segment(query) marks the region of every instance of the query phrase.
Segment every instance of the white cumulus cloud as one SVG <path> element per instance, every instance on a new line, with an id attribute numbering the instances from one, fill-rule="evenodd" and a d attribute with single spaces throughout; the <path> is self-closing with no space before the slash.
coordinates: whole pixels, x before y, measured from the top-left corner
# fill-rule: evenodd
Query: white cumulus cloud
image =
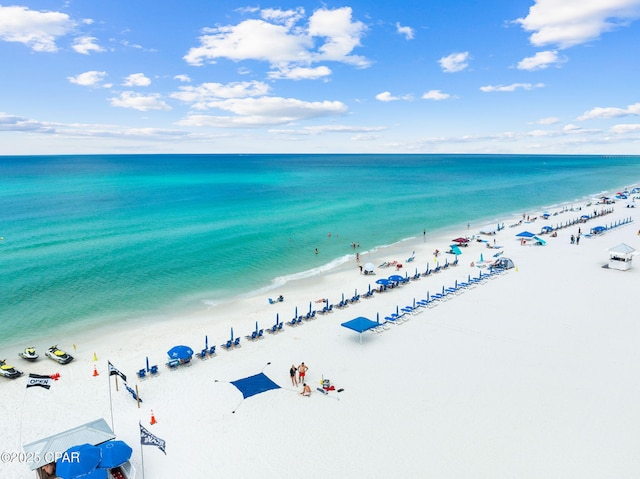
<path id="1" fill-rule="evenodd" d="M 562 64 L 567 61 L 565 57 L 559 57 L 558 52 L 556 51 L 543 51 L 541 52 L 537 52 L 534 56 L 525 58 L 517 64 L 517 69 L 531 71 L 546 69 L 550 66 Z"/>
<path id="2" fill-rule="evenodd" d="M 92 52 L 102 52 L 105 50 L 97 44 L 97 38 L 88 36 L 82 36 L 84 37 L 79 37 L 74 40 L 72 47 L 77 53 L 88 55 Z"/>
<path id="3" fill-rule="evenodd" d="M 21 43 L 38 52 L 54 52 L 58 50 L 55 39 L 69 34 L 77 24 L 66 14 L 58 12 L 32 10 L 22 6 L 0 6 L 0 39 L 4 41 Z"/>
<path id="4" fill-rule="evenodd" d="M 414 29 L 408 26 L 403 26 L 398 23 L 396 23 L 396 25 L 397 33 L 404 36 L 407 40 L 410 40 L 414 38 Z"/>
<path id="5" fill-rule="evenodd" d="M 346 114 L 347 108 L 342 102 L 336 101 L 308 102 L 292 98 L 270 97 L 261 97 L 259 98 L 233 98 L 210 103 L 210 107 L 217 108 L 229 114 L 225 116 L 191 115 L 178 123 L 183 126 L 197 126 L 239 128 L 254 128 L 273 125 L 287 124 L 303 120 Z"/>
<path id="6" fill-rule="evenodd" d="M 104 79 L 107 75 L 107 73 L 103 71 L 89 71 L 73 76 L 67 78 L 71 83 L 83 86 L 93 87 L 97 86 L 101 86 Z"/>
<path id="7" fill-rule="evenodd" d="M 225 84 L 212 82 L 208 83 L 204 83 L 198 86 L 187 86 L 179 87 L 179 91 L 171 94 L 172 98 L 191 104 L 192 107 L 199 110 L 203 110 L 217 106 L 220 100 L 236 98 L 259 97 L 269 94 L 270 88 L 266 83 L 255 81 L 249 82 L 233 82 Z"/>
<path id="8" fill-rule="evenodd" d="M 534 46 L 556 45 L 562 49 L 585 43 L 598 38 L 601 34 L 629 24 L 631 20 L 638 18 L 640 14 L 640 0 L 535 0 L 526 17 L 515 20 L 526 32 L 531 32 L 530 41 Z"/>
<path id="9" fill-rule="evenodd" d="M 123 82 L 123 86 L 148 86 L 151 84 L 151 80 L 142 73 L 134 73 L 136 74 L 131 74 L 126 77 Z"/>
<path id="10" fill-rule="evenodd" d="M 278 71 L 286 72 L 298 67 L 308 67 L 314 63 L 333 61 L 364 67 L 370 65 L 368 60 L 351 52 L 359 46 L 366 29 L 364 23 L 352 20 L 352 10 L 348 6 L 331 10 L 324 8 L 318 9 L 304 22 L 304 10 L 300 9 L 286 11 L 269 9 L 260 11 L 260 18 L 246 20 L 236 25 L 228 25 L 205 29 L 199 40 L 199 46 L 191 48 L 183 59 L 191 65 L 202 65 L 206 63 L 215 63 L 217 59 L 224 58 L 234 61 L 254 60 L 267 62 Z"/>
<path id="11" fill-rule="evenodd" d="M 463 70 L 468 67 L 468 61 L 470 58 L 469 52 L 457 52 L 437 60 L 444 72 L 458 72 Z"/>
<path id="12" fill-rule="evenodd" d="M 133 109 L 141 111 L 160 110 L 171 110 L 171 107 L 164 102 L 158 94 L 143 95 L 130 91 L 126 91 L 121 93 L 119 97 L 110 98 L 111 105 L 119 107 Z"/>
<path id="13" fill-rule="evenodd" d="M 426 92 L 422 95 L 422 99 L 429 100 L 433 100 L 437 101 L 444 100 L 451 98 L 452 98 L 450 94 L 444 93 L 439 90 L 431 90 L 427 92 Z"/>
<path id="14" fill-rule="evenodd" d="M 293 80 L 310 79 L 316 79 L 331 76 L 331 71 L 327 66 L 322 65 L 315 67 L 303 67 L 283 68 L 269 72 L 268 76 L 272 79 L 289 79 Z"/>
<path id="15" fill-rule="evenodd" d="M 581 121 L 596 119 L 607 119 L 628 116 L 640 115 L 640 103 L 636 103 L 628 106 L 626 108 L 610 107 L 596 107 L 586 112 L 577 119 Z"/>

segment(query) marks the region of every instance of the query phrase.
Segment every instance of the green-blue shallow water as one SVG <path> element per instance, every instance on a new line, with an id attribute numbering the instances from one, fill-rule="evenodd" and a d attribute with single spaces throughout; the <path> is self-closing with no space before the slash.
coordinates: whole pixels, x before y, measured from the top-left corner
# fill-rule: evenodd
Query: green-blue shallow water
<path id="1" fill-rule="evenodd" d="M 351 241 L 359 242 L 362 252 L 412 236 L 470 222 L 483 224 L 537 207 L 550 206 L 640 181 L 640 157 L 471 155 L 98 155 L 94 156 L 46 156 L 0 157 L 0 262 L 0 321 L 3 333 L 0 342 L 15 341 L 23 336 L 53 331 L 58 325 L 133 317 L 170 307 L 189 308 L 206 300 L 215 301 L 262 288 L 295 273 L 316 271 L 352 252 Z"/>

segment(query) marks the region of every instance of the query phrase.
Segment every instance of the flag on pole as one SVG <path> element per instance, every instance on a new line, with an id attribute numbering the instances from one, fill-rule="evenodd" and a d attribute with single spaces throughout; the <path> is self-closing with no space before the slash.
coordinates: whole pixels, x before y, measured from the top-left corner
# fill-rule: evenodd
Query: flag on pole
<path id="1" fill-rule="evenodd" d="M 38 386 L 48 389 L 51 387 L 53 381 L 50 376 L 41 375 L 30 373 L 27 382 L 27 388 L 31 387 Z"/>
<path id="2" fill-rule="evenodd" d="M 165 441 L 159 438 L 150 432 L 139 422 L 141 438 L 141 445 L 150 445 L 158 447 L 166 456 L 165 445 Z"/>
<path id="3" fill-rule="evenodd" d="M 126 375 L 125 375 L 115 367 L 108 361 L 108 366 L 109 376 L 116 375 L 120 376 L 123 380 L 124 381 L 126 382 Z"/>
<path id="4" fill-rule="evenodd" d="M 142 399 L 137 395 L 135 390 L 134 389 L 130 387 L 125 383 L 125 386 L 127 390 L 132 396 L 136 401 L 142 402 Z"/>

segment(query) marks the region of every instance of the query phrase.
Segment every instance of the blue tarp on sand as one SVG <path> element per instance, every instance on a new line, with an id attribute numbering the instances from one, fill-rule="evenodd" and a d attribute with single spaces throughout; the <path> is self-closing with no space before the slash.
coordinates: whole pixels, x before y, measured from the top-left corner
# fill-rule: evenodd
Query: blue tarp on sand
<path id="1" fill-rule="evenodd" d="M 255 375 L 234 381 L 230 382 L 238 389 L 239 389 L 245 399 L 251 396 L 273 389 L 277 389 L 281 387 L 275 383 L 263 373 L 260 373 Z"/>

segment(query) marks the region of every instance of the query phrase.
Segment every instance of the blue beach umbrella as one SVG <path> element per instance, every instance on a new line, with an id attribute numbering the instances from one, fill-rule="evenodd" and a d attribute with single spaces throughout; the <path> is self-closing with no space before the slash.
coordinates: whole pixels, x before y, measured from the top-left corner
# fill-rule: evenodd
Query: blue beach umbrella
<path id="1" fill-rule="evenodd" d="M 276 317 L 276 325 L 279 324 L 279 315 L 277 312 Z"/>
<path id="2" fill-rule="evenodd" d="M 208 337 L 209 336 L 205 335 L 205 349 L 208 349 Z"/>
<path id="3" fill-rule="evenodd" d="M 179 359 L 184 360 L 189 359 L 194 355 L 193 351 L 190 347 L 182 345 L 178 345 L 170 349 L 167 353 L 170 358 L 175 359 Z"/>
<path id="4" fill-rule="evenodd" d="M 326 302 L 326 307 L 328 310 L 329 306 L 329 300 L 327 297 Z"/>
<path id="5" fill-rule="evenodd" d="M 255 329 L 256 333 L 257 333 L 259 329 L 258 325 L 258 321 L 257 320 L 255 325 L 256 327 Z"/>
<path id="6" fill-rule="evenodd" d="M 146 371 L 148 372 L 150 371 L 149 364 L 149 360 L 147 355 L 146 360 Z"/>
<path id="7" fill-rule="evenodd" d="M 74 446 L 66 450 L 64 454 L 56 462 L 56 471 L 57 477 L 64 479 L 73 479 L 84 474 L 87 474 L 96 469 L 101 459 L 100 448 L 89 444 L 81 444 L 83 445 Z"/>
<path id="8" fill-rule="evenodd" d="M 371 292 L 371 286 L 369 282 L 368 287 L 368 294 L 372 293 Z"/>
<path id="9" fill-rule="evenodd" d="M 298 317 L 298 307 L 296 306 L 295 308 L 294 319 L 297 319 Z"/>
<path id="10" fill-rule="evenodd" d="M 129 460 L 132 454 L 132 448 L 125 442 L 118 440 L 111 440 L 96 446 L 100 449 L 101 455 L 101 459 L 99 464 L 99 468 L 110 469 L 120 466 Z"/>
<path id="11" fill-rule="evenodd" d="M 379 325 L 380 320 L 379 322 L 379 312 L 377 312 L 376 315 L 376 321 Z"/>
<path id="12" fill-rule="evenodd" d="M 312 303 L 310 300 L 309 305 L 309 314 L 311 314 L 312 310 Z"/>
<path id="13" fill-rule="evenodd" d="M 230 332 L 231 336 L 230 340 L 231 339 L 232 342 L 234 340 L 234 336 L 233 327 L 231 327 L 231 331 Z"/>

